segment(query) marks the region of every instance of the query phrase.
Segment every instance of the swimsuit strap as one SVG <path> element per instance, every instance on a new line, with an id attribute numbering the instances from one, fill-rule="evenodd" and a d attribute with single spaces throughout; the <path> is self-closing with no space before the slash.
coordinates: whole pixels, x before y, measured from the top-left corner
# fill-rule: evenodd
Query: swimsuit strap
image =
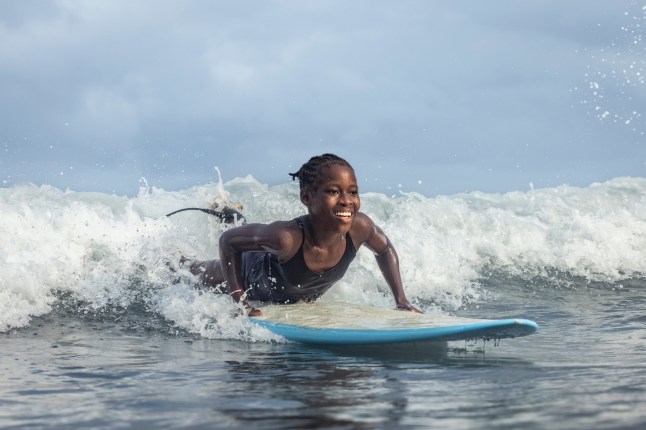
<path id="1" fill-rule="evenodd" d="M 301 229 L 302 233 L 302 241 L 300 247 L 300 249 L 302 249 L 305 241 L 305 227 L 303 222 L 301 218 L 296 218 L 296 220 L 298 224 Z"/>

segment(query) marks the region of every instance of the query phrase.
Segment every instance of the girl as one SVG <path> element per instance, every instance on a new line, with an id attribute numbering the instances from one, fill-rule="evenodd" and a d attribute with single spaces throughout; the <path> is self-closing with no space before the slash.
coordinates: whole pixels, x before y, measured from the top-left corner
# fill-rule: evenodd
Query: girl
<path id="1" fill-rule="evenodd" d="M 249 307 L 247 299 L 278 303 L 291 303 L 316 300 L 344 275 L 359 248 L 363 245 L 374 252 L 380 269 L 393 294 L 398 309 L 421 312 L 410 304 L 405 295 L 401 280 L 397 255 L 387 236 L 368 216 L 360 212 L 360 199 L 354 170 L 347 161 L 333 154 L 314 156 L 295 173 L 289 174 L 300 183 L 300 200 L 308 208 L 308 214 L 289 221 L 279 221 L 268 224 L 247 224 L 224 232 L 219 239 L 220 260 L 197 262 L 182 260 L 182 265 L 187 265 L 193 274 L 199 275 L 204 285 L 218 289 L 221 283 L 225 283 L 233 299 L 244 304 L 250 317 L 262 315 L 262 311 Z"/>

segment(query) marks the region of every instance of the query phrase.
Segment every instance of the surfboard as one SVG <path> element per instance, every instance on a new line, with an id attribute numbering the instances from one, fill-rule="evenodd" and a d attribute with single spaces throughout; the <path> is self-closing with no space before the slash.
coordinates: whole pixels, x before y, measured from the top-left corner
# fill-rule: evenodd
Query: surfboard
<path id="1" fill-rule="evenodd" d="M 440 342 L 464 340 L 494 340 L 526 336 L 538 331 L 538 325 L 531 320 L 515 318 L 509 319 L 473 319 L 437 314 L 422 314 L 335 302 L 316 302 L 310 303 L 283 305 L 270 305 L 261 308 L 264 314 L 262 317 L 250 317 L 252 322 L 291 341 L 310 344 L 327 345 L 361 345 L 415 342 Z"/>

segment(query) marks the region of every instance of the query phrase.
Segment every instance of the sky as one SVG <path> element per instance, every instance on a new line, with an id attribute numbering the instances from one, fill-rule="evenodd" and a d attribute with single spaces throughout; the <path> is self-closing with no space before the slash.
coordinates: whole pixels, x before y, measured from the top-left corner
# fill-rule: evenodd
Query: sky
<path id="1" fill-rule="evenodd" d="M 48 184 L 62 189 L 136 195 L 144 177 L 147 185 L 173 191 L 217 181 L 216 166 L 225 181 L 250 175 L 264 184 L 282 184 L 311 156 L 332 151 L 354 165 L 361 192 L 417 192 L 430 196 L 477 191 L 499 193 L 562 185 L 583 186 L 621 176 L 646 177 L 646 0 L 383 0 L 170 1 L 166 0 L 0 0 L 0 186 L 7 187 L 25 183 Z"/>

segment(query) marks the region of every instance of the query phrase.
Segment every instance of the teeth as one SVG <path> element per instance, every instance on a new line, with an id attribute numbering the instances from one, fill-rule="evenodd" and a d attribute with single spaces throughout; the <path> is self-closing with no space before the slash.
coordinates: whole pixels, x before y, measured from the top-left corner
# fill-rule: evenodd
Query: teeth
<path id="1" fill-rule="evenodd" d="M 337 212 L 336 215 L 338 216 L 347 217 L 351 217 L 351 212 Z"/>

